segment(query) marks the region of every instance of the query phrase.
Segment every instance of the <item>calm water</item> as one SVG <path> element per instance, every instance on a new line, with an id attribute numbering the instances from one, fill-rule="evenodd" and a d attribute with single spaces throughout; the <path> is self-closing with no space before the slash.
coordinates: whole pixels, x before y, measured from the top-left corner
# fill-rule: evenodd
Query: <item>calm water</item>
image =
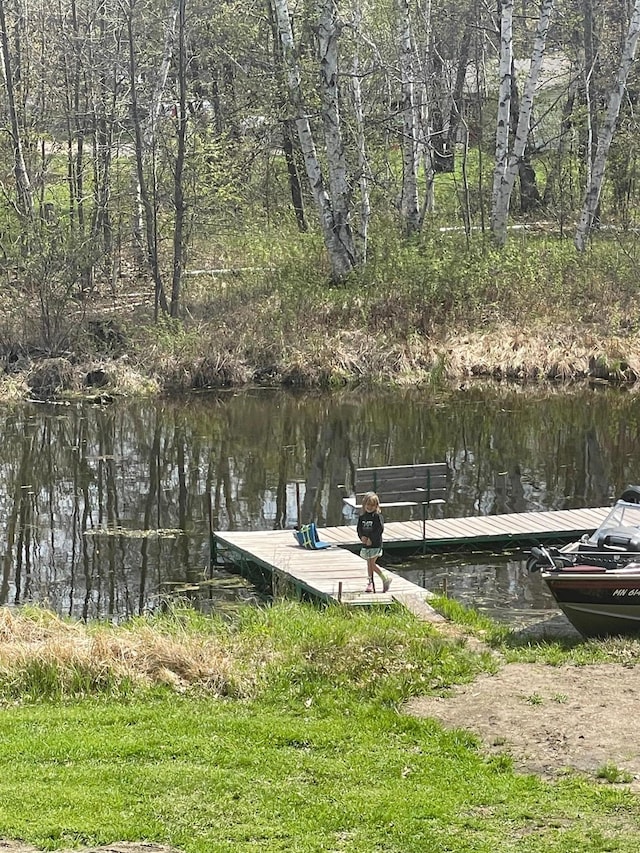
<path id="1" fill-rule="evenodd" d="M 61 613 L 87 618 L 121 617 L 153 609 L 168 594 L 190 597 L 202 606 L 223 609 L 260 594 L 240 578 L 209 566 L 209 517 L 215 529 L 268 529 L 294 526 L 297 516 L 326 526 L 355 522 L 343 512 L 340 484 L 350 485 L 353 470 L 359 466 L 448 460 L 452 469 L 450 492 L 443 514 L 451 516 L 606 505 L 628 484 L 640 482 L 639 442 L 640 400 L 636 394 L 608 389 L 540 393 L 473 386 L 442 398 L 426 393 L 362 391 L 329 395 L 297 395 L 280 392 L 252 391 L 178 400 L 117 402 L 107 407 L 27 405 L 0 410 L 3 440 L 0 445 L 0 603 L 44 602 Z M 520 554 L 428 559 L 403 563 L 400 570 L 414 581 L 509 620 L 523 614 L 534 615 L 555 608 L 537 575 L 528 578 Z"/>

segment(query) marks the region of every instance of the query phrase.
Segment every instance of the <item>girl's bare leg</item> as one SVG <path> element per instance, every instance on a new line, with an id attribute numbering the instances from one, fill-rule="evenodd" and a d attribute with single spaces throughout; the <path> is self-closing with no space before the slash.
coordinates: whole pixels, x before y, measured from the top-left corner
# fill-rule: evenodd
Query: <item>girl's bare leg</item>
<path id="1" fill-rule="evenodd" d="M 390 579 L 377 564 L 377 558 L 369 558 L 367 561 L 367 566 L 369 583 L 373 586 L 375 592 L 375 588 L 374 573 L 378 575 L 382 582 L 384 592 L 386 592 L 390 584 Z"/>

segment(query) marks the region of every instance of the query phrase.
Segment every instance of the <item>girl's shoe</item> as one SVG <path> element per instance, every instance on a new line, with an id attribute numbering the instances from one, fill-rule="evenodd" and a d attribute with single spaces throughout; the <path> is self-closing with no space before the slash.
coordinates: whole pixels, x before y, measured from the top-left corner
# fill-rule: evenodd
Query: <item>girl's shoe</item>
<path id="1" fill-rule="evenodd" d="M 371 593 L 375 592 L 375 588 L 373 583 L 371 580 L 367 585 L 366 589 L 365 590 L 366 593 Z"/>
<path id="2" fill-rule="evenodd" d="M 388 576 L 386 576 L 383 581 L 383 593 L 387 592 L 392 582 L 392 578 Z"/>

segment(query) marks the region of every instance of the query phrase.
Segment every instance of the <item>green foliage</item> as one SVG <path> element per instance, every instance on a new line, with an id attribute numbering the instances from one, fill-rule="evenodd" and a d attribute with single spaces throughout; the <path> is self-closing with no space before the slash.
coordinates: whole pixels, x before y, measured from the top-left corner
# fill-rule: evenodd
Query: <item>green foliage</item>
<path id="1" fill-rule="evenodd" d="M 0 673 L 0 697 L 5 701 L 32 702 L 42 700 L 52 701 L 66 700 L 79 697 L 100 695 L 123 698 L 131 692 L 132 686 L 129 680 L 120 678 L 107 668 L 99 669 L 80 661 L 72 662 L 66 666 L 55 660 L 36 659 L 26 661 L 25 666 Z"/>
<path id="2" fill-rule="evenodd" d="M 49 355 L 56 355 L 68 349 L 78 332 L 81 316 L 77 307 L 82 298 L 82 289 L 91 290 L 92 268 L 96 260 L 96 247 L 72 233 L 66 233 L 55 225 L 24 236 L 29 243 L 29 250 L 21 260 L 21 274 L 27 309 L 24 316 L 21 345 L 43 348 Z"/>
<path id="3" fill-rule="evenodd" d="M 496 643 L 506 640 L 510 631 L 503 626 L 497 625 L 494 621 L 472 609 L 466 607 L 453 599 L 443 596 L 435 596 L 431 602 L 432 606 L 448 619 L 460 625 L 471 628 L 476 635 L 486 637 L 487 641 Z"/>
<path id="4" fill-rule="evenodd" d="M 323 611 L 289 604 L 281 604 L 273 608 L 245 612 L 240 632 L 241 638 L 251 646 L 263 642 L 266 634 L 275 656 L 265 667 L 262 678 L 265 694 L 275 702 L 285 701 L 303 705 L 308 702 L 332 703 L 335 697 L 335 688 L 340 688 L 342 703 L 348 696 L 350 703 L 373 700 L 385 704 L 396 705 L 411 696 L 472 678 L 487 664 L 482 656 L 477 658 L 462 646 L 442 641 L 428 624 L 417 623 L 405 611 L 360 613 L 334 606 Z"/>
<path id="5" fill-rule="evenodd" d="M 506 662 L 544 663 L 551 666 L 571 665 L 584 666 L 591 664 L 614 663 L 632 667 L 640 665 L 640 639 L 633 637 L 615 637 L 586 640 L 576 635 L 535 641 L 518 631 L 513 631 L 505 625 L 497 623 L 474 610 L 446 597 L 437 596 L 430 602 L 436 609 L 454 623 L 467 629 L 471 635 L 481 640 L 501 655 Z M 567 701 L 566 695 L 560 693 L 553 696 L 553 701 L 561 705 Z M 529 704 L 540 704 L 541 698 L 535 693 L 528 697 Z"/>

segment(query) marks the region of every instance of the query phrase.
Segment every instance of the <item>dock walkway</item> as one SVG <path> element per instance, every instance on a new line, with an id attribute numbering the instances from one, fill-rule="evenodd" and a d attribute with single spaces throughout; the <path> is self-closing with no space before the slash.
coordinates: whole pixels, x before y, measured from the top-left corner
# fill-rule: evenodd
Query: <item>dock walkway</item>
<path id="1" fill-rule="evenodd" d="M 284 581 L 292 585 L 298 593 L 305 593 L 316 599 L 348 605 L 387 605 L 397 600 L 423 620 L 438 622 L 443 619 L 428 604 L 428 599 L 434 596 L 429 591 L 385 569 L 392 578 L 391 589 L 386 593 L 364 593 L 367 581 L 366 564 L 358 555 L 339 545 L 320 550 L 308 550 L 299 546 L 290 530 L 245 532 L 215 532 L 217 546 L 236 564 L 254 563 L 267 570 L 279 582 Z M 358 546 L 354 528 L 348 528 L 351 532 L 351 544 Z M 319 531 L 322 539 L 333 528 L 324 528 Z"/>
<path id="2" fill-rule="evenodd" d="M 298 545 L 291 530 L 259 531 L 215 531 L 216 549 L 237 565 L 256 564 L 272 575 L 293 585 L 299 593 L 303 592 L 315 598 L 351 605 L 389 604 L 395 599 L 424 619 L 441 620 L 427 603 L 433 593 L 387 570 L 393 579 L 389 593 L 364 593 L 367 578 L 365 562 L 358 556 L 359 546 L 355 526 L 345 525 L 318 529 L 320 538 L 333 546 L 322 550 L 306 550 Z M 470 551 L 480 547 L 511 547 L 550 539 L 576 538 L 597 528 L 611 509 L 607 507 L 586 509 L 517 513 L 502 515 L 429 520 L 424 540 L 422 521 L 390 522 L 385 525 L 385 550 L 411 550 L 432 553 L 438 550 L 464 549 Z"/>
<path id="3" fill-rule="evenodd" d="M 452 550 L 467 551 L 495 546 L 503 548 L 511 546 L 529 547 L 542 541 L 557 541 L 578 538 L 585 533 L 590 534 L 599 526 L 609 512 L 612 507 L 541 511 L 494 515 L 437 519 L 427 520 L 424 540 L 422 520 L 385 523 L 384 542 L 385 550 L 421 550 L 428 554 Z M 344 526 L 323 528 L 320 533 L 322 539 L 336 545 L 359 548 L 354 526 Z"/>

